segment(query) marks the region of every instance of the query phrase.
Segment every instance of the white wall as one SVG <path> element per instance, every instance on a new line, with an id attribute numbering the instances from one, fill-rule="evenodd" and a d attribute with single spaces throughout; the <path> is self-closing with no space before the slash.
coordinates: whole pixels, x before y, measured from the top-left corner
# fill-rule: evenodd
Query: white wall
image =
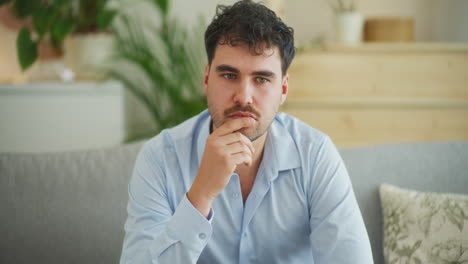
<path id="1" fill-rule="evenodd" d="M 358 11 L 362 12 L 365 16 L 412 16 L 415 20 L 415 36 L 417 41 L 460 42 L 468 42 L 468 0 L 356 0 Z M 328 0 L 283 0 L 284 19 L 286 23 L 294 28 L 296 32 L 296 40 L 301 43 L 307 42 L 316 38 L 322 33 L 326 40 L 331 41 L 334 39 L 333 32 L 333 15 L 327 3 Z M 214 15 L 216 3 L 227 4 L 233 4 L 236 0 L 172 0 L 172 13 L 178 17 L 184 19 L 187 23 L 191 23 L 201 13 L 209 22 Z"/>

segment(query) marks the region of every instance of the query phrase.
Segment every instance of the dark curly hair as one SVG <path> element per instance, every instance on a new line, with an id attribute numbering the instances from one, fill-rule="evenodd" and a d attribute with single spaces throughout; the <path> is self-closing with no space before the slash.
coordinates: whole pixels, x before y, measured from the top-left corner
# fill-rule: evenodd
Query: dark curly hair
<path id="1" fill-rule="evenodd" d="M 217 45 L 222 45 L 226 44 L 235 46 L 241 43 L 247 44 L 253 54 L 258 55 L 263 54 L 263 49 L 275 46 L 279 48 L 282 61 L 282 74 L 285 74 L 295 55 L 294 40 L 294 30 L 283 23 L 283 21 L 272 11 L 262 4 L 254 2 L 250 0 L 242 0 L 231 6 L 218 5 L 216 9 L 216 13 L 211 23 L 207 28 L 205 34 L 205 46 L 209 64 L 211 64 L 216 50 Z"/>

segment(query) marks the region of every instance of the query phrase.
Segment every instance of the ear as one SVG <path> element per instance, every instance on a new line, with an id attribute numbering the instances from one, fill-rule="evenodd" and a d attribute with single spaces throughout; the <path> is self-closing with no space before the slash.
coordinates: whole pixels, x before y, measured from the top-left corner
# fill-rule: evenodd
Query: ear
<path id="1" fill-rule="evenodd" d="M 283 78 L 282 83 L 282 91 L 280 104 L 282 105 L 285 101 L 288 93 L 289 85 L 288 83 L 289 79 L 289 75 L 287 72 Z"/>
<path id="2" fill-rule="evenodd" d="M 209 64 L 208 64 L 206 64 L 205 69 L 203 83 L 203 90 L 206 96 L 207 93 L 208 83 L 209 76 L 210 66 Z"/>

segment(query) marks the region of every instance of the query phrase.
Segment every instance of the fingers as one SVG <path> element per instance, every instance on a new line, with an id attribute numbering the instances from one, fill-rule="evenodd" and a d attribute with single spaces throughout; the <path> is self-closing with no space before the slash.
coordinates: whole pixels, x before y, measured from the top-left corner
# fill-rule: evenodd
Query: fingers
<path id="1" fill-rule="evenodd" d="M 230 134 L 245 127 L 249 127 L 250 126 L 255 122 L 252 118 L 248 117 L 244 117 L 242 118 L 232 119 L 228 121 L 214 131 L 213 134 L 217 135 L 218 136 L 223 136 L 229 134 Z"/>
<path id="2" fill-rule="evenodd" d="M 255 154 L 255 150 L 252 143 L 246 136 L 239 132 L 234 132 L 236 133 L 229 134 L 219 138 L 219 143 L 225 145 L 229 145 L 237 142 L 241 143 L 245 145 L 249 148 L 253 155 L 254 152 Z"/>
<path id="3" fill-rule="evenodd" d="M 232 161 L 237 165 L 244 164 L 247 166 L 251 166 L 252 164 L 252 157 L 246 153 L 245 152 L 241 152 L 232 155 Z"/>
<path id="4" fill-rule="evenodd" d="M 244 152 L 248 154 L 249 156 L 253 156 L 253 153 L 250 148 L 243 144 L 239 142 L 235 142 L 237 143 L 233 143 L 227 146 L 226 150 L 227 154 L 232 155 L 242 152 Z"/>
<path id="5" fill-rule="evenodd" d="M 249 167 L 252 163 L 253 157 L 255 150 L 251 141 L 243 134 L 237 131 L 243 128 L 248 127 L 254 124 L 254 119 L 247 117 L 245 118 L 231 119 L 215 130 L 209 137 L 207 144 L 213 148 L 218 149 L 218 153 L 228 159 L 231 165 L 237 165 L 244 164 Z"/>

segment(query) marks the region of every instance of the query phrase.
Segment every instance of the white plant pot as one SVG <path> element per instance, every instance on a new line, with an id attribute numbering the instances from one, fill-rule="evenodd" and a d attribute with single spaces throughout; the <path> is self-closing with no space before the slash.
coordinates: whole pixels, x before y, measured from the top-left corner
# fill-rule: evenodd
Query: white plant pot
<path id="1" fill-rule="evenodd" d="M 113 35 L 108 33 L 90 33 L 86 34 L 75 34 L 65 40 L 65 59 L 67 66 L 74 72 L 76 80 L 100 80 L 105 78 L 105 66 L 110 64 L 110 59 L 115 43 Z"/>
<path id="2" fill-rule="evenodd" d="M 357 44 L 361 43 L 362 39 L 363 31 L 364 20 L 362 15 L 358 13 L 354 12 L 348 12 L 344 13 L 340 13 L 336 15 L 335 25 L 336 35 L 336 39 L 338 43 L 345 44 Z"/>

